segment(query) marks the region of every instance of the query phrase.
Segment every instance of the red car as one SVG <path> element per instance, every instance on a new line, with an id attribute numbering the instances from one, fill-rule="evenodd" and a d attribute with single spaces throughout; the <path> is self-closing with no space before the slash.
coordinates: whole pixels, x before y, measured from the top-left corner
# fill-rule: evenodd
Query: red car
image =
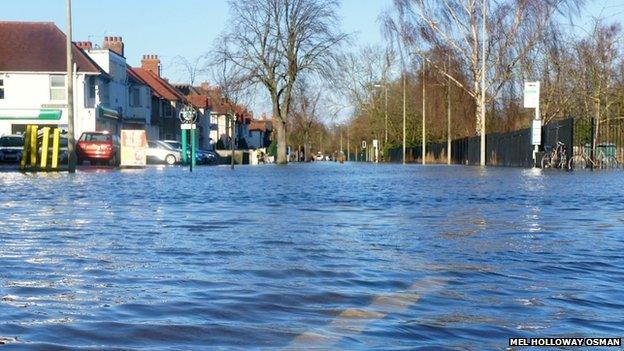
<path id="1" fill-rule="evenodd" d="M 76 150 L 78 165 L 82 164 L 87 159 L 92 165 L 100 163 L 101 164 L 108 164 L 114 166 L 118 166 L 119 162 L 120 145 L 120 141 L 119 137 L 106 131 L 102 131 L 98 132 L 84 132 L 78 140 Z"/>

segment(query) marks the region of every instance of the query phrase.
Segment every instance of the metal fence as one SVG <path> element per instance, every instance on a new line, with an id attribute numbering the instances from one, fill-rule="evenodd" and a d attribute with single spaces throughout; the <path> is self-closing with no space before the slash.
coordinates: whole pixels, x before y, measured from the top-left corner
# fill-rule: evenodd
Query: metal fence
<path id="1" fill-rule="evenodd" d="M 491 133 L 486 136 L 486 164 L 496 166 L 533 167 L 534 163 L 533 158 L 533 147 L 531 143 L 531 129 L 528 128 L 512 132 L 502 133 Z M 559 140 L 568 146 L 568 157 L 572 156 L 573 134 L 575 127 L 572 117 L 564 120 L 555 121 L 542 127 L 542 151 L 546 145 L 554 147 Z M 451 151 L 452 163 L 474 165 L 479 163 L 480 145 L 480 136 L 476 136 L 453 140 L 451 144 Z M 426 147 L 426 163 L 446 163 L 446 154 L 447 142 L 440 143 L 428 143 Z M 422 147 L 417 147 L 406 148 L 406 162 L 422 162 Z M 389 149 L 389 162 L 402 162 L 402 148 Z"/>
<path id="2" fill-rule="evenodd" d="M 578 155 L 582 153 L 590 154 L 594 144 L 594 138 L 596 150 L 601 152 L 605 155 L 615 157 L 619 163 L 624 163 L 624 119 L 620 118 L 602 120 L 598 122 L 594 119 L 577 119 L 574 121 L 573 142 L 572 141 L 574 155 Z"/>

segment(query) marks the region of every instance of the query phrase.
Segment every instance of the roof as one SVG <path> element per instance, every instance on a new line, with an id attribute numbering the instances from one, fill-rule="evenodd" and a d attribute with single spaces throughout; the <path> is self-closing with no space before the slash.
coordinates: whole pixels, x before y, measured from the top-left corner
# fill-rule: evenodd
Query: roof
<path id="1" fill-rule="evenodd" d="M 66 72 L 66 36 L 53 22 L 22 22 L 0 21 L 0 67 L 0 71 L 13 72 Z M 80 49 L 72 42 L 73 59 L 77 68 L 77 72 L 86 73 L 100 74 L 104 71 Z"/>
<path id="2" fill-rule="evenodd" d="M 210 102 L 208 97 L 207 96 L 199 95 L 187 95 L 186 98 L 194 107 L 199 108 L 209 108 L 210 106 Z"/>
<path id="3" fill-rule="evenodd" d="M 147 83 L 134 71 L 132 67 L 128 66 L 126 66 L 126 71 L 128 76 L 132 79 L 139 83 L 144 84 L 142 85 L 147 85 Z"/>
<path id="4" fill-rule="evenodd" d="M 270 121 L 262 120 L 251 120 L 249 127 L 250 132 L 251 131 L 267 131 L 271 130 Z"/>
<path id="5" fill-rule="evenodd" d="M 157 97 L 172 101 L 184 101 L 185 99 L 183 95 L 178 91 L 169 83 L 165 80 L 157 76 L 151 72 L 145 69 L 133 67 L 129 69 L 132 71 L 133 75 L 139 78 L 147 85 L 151 88 L 153 94 Z"/>

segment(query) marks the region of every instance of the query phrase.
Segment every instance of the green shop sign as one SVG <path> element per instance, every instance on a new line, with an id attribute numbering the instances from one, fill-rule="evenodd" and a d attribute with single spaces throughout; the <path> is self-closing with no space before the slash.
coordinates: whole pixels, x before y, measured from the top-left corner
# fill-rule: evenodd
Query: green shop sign
<path id="1" fill-rule="evenodd" d="M 0 120 L 60 120 L 62 115 L 62 110 L 58 109 L 42 109 L 40 110 L 0 110 Z"/>

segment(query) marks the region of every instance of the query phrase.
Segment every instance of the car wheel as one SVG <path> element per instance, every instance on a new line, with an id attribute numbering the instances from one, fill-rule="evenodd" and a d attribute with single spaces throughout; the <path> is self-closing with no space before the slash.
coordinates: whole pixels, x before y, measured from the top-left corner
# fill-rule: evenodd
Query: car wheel
<path id="1" fill-rule="evenodd" d="M 168 165 L 174 165 L 176 161 L 175 156 L 170 154 L 171 155 L 167 155 L 165 159 L 165 163 Z"/>

